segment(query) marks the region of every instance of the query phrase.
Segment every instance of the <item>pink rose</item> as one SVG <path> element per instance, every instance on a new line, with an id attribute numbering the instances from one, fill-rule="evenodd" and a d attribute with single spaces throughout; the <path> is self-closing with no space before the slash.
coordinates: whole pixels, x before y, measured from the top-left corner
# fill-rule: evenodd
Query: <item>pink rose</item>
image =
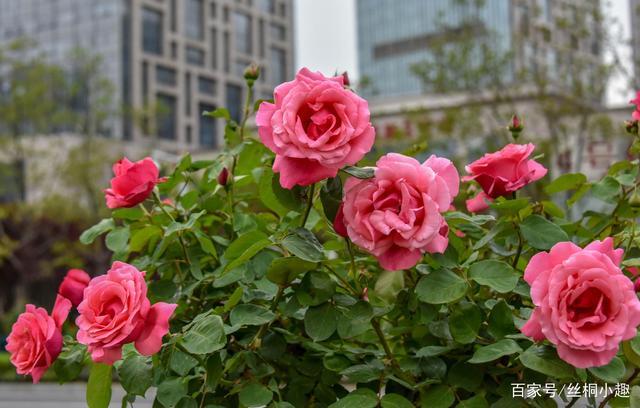
<path id="1" fill-rule="evenodd" d="M 91 279 L 89 275 L 84 271 L 79 269 L 70 269 L 60 285 L 57 293 L 70 300 L 73 306 L 76 307 L 80 304 L 83 298 L 83 293 Z"/>
<path id="2" fill-rule="evenodd" d="M 375 136 L 374 129 L 370 122 L 370 115 L 367 101 L 345 88 L 343 76 L 328 78 L 318 72 L 314 73 L 303 67 L 298 73 L 293 81 L 284 83 L 275 88 L 274 95 L 275 103 L 261 102 L 256 118 L 260 138 L 265 145 L 276 154 L 273 171 L 280 174 L 280 183 L 285 188 L 291 188 L 296 185 L 306 186 L 327 178 L 336 176 L 339 169 L 346 165 L 354 165 L 372 148 Z"/>
<path id="3" fill-rule="evenodd" d="M 124 207 L 132 207 L 142 202 L 148 198 L 156 184 L 166 181 L 166 178 L 159 178 L 159 169 L 151 158 L 147 157 L 135 163 L 130 161 L 126 157 L 113 164 L 113 170 L 115 177 L 111 179 L 111 188 L 104 190 L 107 206 L 112 209 Z"/>
<path id="4" fill-rule="evenodd" d="M 75 322 L 79 328 L 77 339 L 80 343 L 87 345 L 93 361 L 108 364 L 112 364 L 121 358 L 123 345 L 134 342 L 137 350 L 144 355 L 153 355 L 161 349 L 163 336 L 169 332 L 169 320 L 177 305 L 161 302 L 151 305 L 147 295 L 147 287 L 143 273 L 133 266 L 122 262 L 115 262 L 106 274 L 92 279 L 84 293 L 84 298 L 78 309 L 80 315 Z"/>
<path id="5" fill-rule="evenodd" d="M 26 304 L 26 311 L 19 315 L 17 321 L 13 324 L 11 332 L 7 340 L 6 350 L 10 353 L 10 361 L 16 368 L 17 373 L 21 375 L 31 375 L 33 383 L 38 383 L 43 375 L 53 363 L 61 352 L 63 341 L 61 329 L 71 308 L 71 301 L 58 295 L 51 317 L 44 308 L 38 308 L 30 304 Z"/>
<path id="6" fill-rule="evenodd" d="M 637 107 L 636 108 L 632 114 L 632 119 L 636 121 L 640 120 L 640 91 L 637 91 L 636 96 L 635 98 L 629 101 L 629 103 L 634 105 Z"/>
<path id="7" fill-rule="evenodd" d="M 594 241 L 583 249 L 570 242 L 557 243 L 549 252 L 541 252 L 532 257 L 525 271 L 524 278 L 531 286 L 531 295 L 535 308 L 529 320 L 521 329 L 523 333 L 537 341 L 545 339 L 556 345 L 559 357 L 578 368 L 584 368 L 607 365 L 618 352 L 620 342 L 634 337 L 640 320 L 640 304 L 630 279 L 623 274 L 619 266 L 623 256 L 623 249 L 614 249 L 612 237 L 601 241 Z"/>
<path id="8" fill-rule="evenodd" d="M 474 198 L 467 201 L 467 209 L 471 212 L 479 212 L 489 207 L 486 202 L 501 196 L 506 196 L 539 179 L 546 175 L 547 169 L 537 162 L 528 158 L 536 147 L 530 143 L 525 145 L 509 144 L 497 152 L 486 154 L 481 158 L 466 166 L 466 170 L 470 175 L 462 178 L 463 182 L 473 180 L 479 183 L 484 192 Z"/>
<path id="9" fill-rule="evenodd" d="M 451 161 L 433 155 L 422 164 L 412 158 L 391 152 L 378 160 L 374 178 L 365 180 L 350 178 L 346 181 L 344 192 L 344 221 L 349 238 L 356 244 L 376 256 L 384 270 L 399 270 L 413 267 L 421 258 L 424 252 L 435 253 L 443 253 L 448 245 L 448 227 L 441 213 L 446 212 L 459 190 L 459 175 Z"/>

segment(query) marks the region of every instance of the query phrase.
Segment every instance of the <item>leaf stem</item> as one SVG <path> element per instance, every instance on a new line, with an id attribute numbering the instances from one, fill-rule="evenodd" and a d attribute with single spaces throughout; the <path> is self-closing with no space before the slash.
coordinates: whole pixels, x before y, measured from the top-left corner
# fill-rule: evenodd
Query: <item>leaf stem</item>
<path id="1" fill-rule="evenodd" d="M 362 288 L 359 281 L 359 278 L 355 262 L 355 258 L 352 244 L 349 238 L 345 238 L 348 251 L 350 258 L 350 273 L 352 276 L 356 289 L 361 296 L 362 293 Z"/>
<path id="2" fill-rule="evenodd" d="M 154 188 L 153 195 L 154 199 L 156 203 L 160 208 L 163 213 L 169 217 L 172 222 L 175 222 L 175 218 L 165 209 L 158 192 Z M 187 251 L 185 243 L 181 231 L 178 231 L 178 239 L 181 245 L 184 257 L 188 264 L 191 265 L 191 261 Z"/>
<path id="3" fill-rule="evenodd" d="M 313 201 L 315 193 L 315 183 L 309 187 L 307 201 L 307 203 L 300 227 L 304 228 L 306 224 L 308 218 L 312 207 L 313 207 Z"/>
<path id="4" fill-rule="evenodd" d="M 604 408 L 606 407 L 608 402 L 616 395 L 616 392 L 612 392 L 606 396 L 601 402 L 598 406 L 598 408 Z M 636 368 L 630 376 L 626 381 L 626 384 L 631 384 L 631 383 L 640 373 L 640 368 Z"/>
<path id="5" fill-rule="evenodd" d="M 375 317 L 371 319 L 371 324 L 382 345 L 386 355 L 390 362 L 392 368 L 398 377 L 405 381 L 412 386 L 416 386 L 413 378 L 402 370 L 386 339 L 380 325 L 379 319 Z"/>
<path id="6" fill-rule="evenodd" d="M 258 349 L 261 345 L 261 339 L 265 334 L 271 323 L 272 322 L 268 322 L 261 325 L 258 331 L 251 342 L 248 348 L 254 349 Z M 279 303 L 282 296 L 284 292 L 284 286 L 279 286 L 276 294 L 271 304 L 270 309 L 272 312 L 276 312 Z"/>

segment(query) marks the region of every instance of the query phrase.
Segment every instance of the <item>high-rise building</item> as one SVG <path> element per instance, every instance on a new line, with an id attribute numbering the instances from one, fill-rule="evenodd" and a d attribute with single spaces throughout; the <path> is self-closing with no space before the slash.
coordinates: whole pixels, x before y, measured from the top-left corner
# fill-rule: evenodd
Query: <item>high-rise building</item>
<path id="1" fill-rule="evenodd" d="M 629 0 L 629 13 L 631 22 L 630 26 L 631 30 L 631 36 L 632 56 L 634 68 L 635 83 L 636 87 L 640 85 L 640 0 Z"/>
<path id="2" fill-rule="evenodd" d="M 392 0 L 357 0 L 359 72 L 365 86 L 361 90 L 366 96 L 375 97 L 418 95 L 430 92 L 412 70 L 413 66 L 433 59 L 433 47 L 450 44 L 454 46 L 466 35 L 485 41 L 497 54 L 508 55 L 508 75 L 514 80 L 517 76 L 517 72 L 523 68 L 530 70 L 546 67 L 550 76 L 568 80 L 572 72 L 564 72 L 563 68 L 575 65 L 579 59 L 589 61 L 602 58 L 600 43 L 601 37 L 600 1 L 564 0 L 404 0 L 400 2 Z"/>
<path id="3" fill-rule="evenodd" d="M 256 83 L 256 97 L 270 98 L 273 87 L 291 77 L 293 73 L 293 0 L 0 0 L 0 45 L 24 36 L 35 41 L 32 52 L 64 67 L 72 49 L 81 48 L 102 56 L 104 74 L 115 87 L 115 103 L 121 112 L 147 112 L 139 115 L 119 115 L 110 121 L 108 132 L 114 137 L 143 143 L 148 142 L 161 149 L 171 151 L 214 149 L 221 144 L 224 128 L 218 120 L 202 116 L 201 112 L 226 105 L 234 119 L 239 119 L 245 93 L 243 75 L 244 68 L 253 61 L 262 67 L 261 79 Z"/>

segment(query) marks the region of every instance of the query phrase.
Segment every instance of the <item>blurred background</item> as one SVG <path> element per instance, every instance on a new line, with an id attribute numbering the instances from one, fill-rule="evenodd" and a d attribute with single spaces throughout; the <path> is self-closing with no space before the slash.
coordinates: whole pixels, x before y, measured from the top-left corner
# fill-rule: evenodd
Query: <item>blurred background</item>
<path id="1" fill-rule="evenodd" d="M 523 142 L 534 141 L 553 177 L 565 172 L 583 172 L 592 178 L 601 177 L 611 163 L 624 158 L 632 140 L 626 135 L 623 122 L 633 111 L 628 102 L 640 86 L 640 0 L 28 0 L 0 0 L 0 299 L 0 351 L 11 324 L 28 301 L 51 309 L 55 289 L 69 267 L 83 268 L 93 275 L 105 272 L 111 258 L 101 242 L 87 248 L 76 240 L 81 232 L 107 214 L 103 192 L 111 175 L 110 164 L 124 155 L 136 160 L 148 155 L 169 167 L 187 150 L 197 157 L 210 157 L 223 143 L 224 123 L 201 113 L 225 106 L 238 121 L 245 94 L 243 71 L 252 62 L 262 67 L 255 99 L 271 99 L 274 86 L 292 79 L 298 69 L 305 66 L 329 75 L 347 73 L 352 87 L 368 100 L 378 138 L 371 159 L 389 150 L 406 151 L 421 158 L 434 153 L 452 158 L 461 166 L 510 141 L 506 126 L 515 112 L 524 120 Z M 5 354 L 0 353 L 0 379 L 17 380 Z"/>

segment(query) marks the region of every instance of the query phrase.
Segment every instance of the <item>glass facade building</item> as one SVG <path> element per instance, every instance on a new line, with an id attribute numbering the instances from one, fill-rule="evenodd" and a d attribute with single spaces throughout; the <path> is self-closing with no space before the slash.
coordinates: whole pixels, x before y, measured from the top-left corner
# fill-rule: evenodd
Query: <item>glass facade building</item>
<path id="1" fill-rule="evenodd" d="M 564 0 L 472 0 L 357 0 L 357 23 L 359 68 L 361 78 L 365 84 L 359 92 L 369 97 L 390 97 L 422 94 L 427 92 L 417 75 L 413 73 L 411 67 L 434 58 L 430 52 L 434 44 L 455 43 L 458 32 L 470 29 L 475 38 L 482 39 L 498 55 L 514 52 L 509 58 L 509 75 L 515 78 L 515 73 L 524 68 L 534 71 L 543 67 L 549 70 L 549 76 L 570 83 L 571 67 L 579 59 L 588 63 L 602 58 L 601 41 L 600 1 Z"/>
<path id="2" fill-rule="evenodd" d="M 404 0 L 400 2 L 393 0 L 357 0 L 357 19 L 358 51 L 360 76 L 370 84 L 361 91 L 370 96 L 389 96 L 416 95 L 422 93 L 422 85 L 418 77 L 411 72 L 411 67 L 430 58 L 429 42 L 438 40 L 440 36 L 470 23 L 475 23 L 476 29 L 495 32 L 499 42 L 495 45 L 504 49 L 510 48 L 510 0 L 485 0 L 478 6 L 476 1 L 425 0 Z"/>
<path id="3" fill-rule="evenodd" d="M 222 144 L 224 126 L 210 118 L 203 119 L 200 109 L 227 106 L 235 119 L 239 118 L 244 97 L 243 69 L 252 62 L 264 67 L 262 78 L 255 84 L 256 98 L 271 98 L 273 88 L 283 80 L 293 77 L 293 0 L 0 0 L 0 44 L 6 44 L 15 39 L 25 37 L 34 40 L 33 55 L 42 55 L 50 61 L 64 66 L 73 50 L 80 47 L 102 57 L 102 70 L 115 88 L 114 111 L 144 113 L 135 115 L 115 115 L 108 132 L 114 137 L 131 140 L 169 151 L 178 152 L 187 150 L 214 149 Z"/>

